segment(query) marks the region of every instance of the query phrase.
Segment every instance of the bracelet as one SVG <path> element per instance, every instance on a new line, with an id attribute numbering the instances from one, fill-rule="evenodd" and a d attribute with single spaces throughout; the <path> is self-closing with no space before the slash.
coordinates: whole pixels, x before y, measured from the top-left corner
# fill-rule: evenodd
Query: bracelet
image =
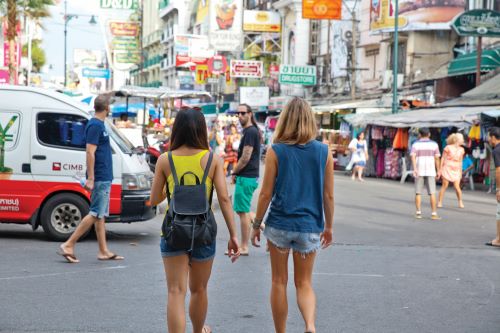
<path id="1" fill-rule="evenodd" d="M 252 227 L 255 231 L 256 230 L 260 229 L 260 227 L 263 221 L 263 219 L 254 218 L 252 222 Z"/>

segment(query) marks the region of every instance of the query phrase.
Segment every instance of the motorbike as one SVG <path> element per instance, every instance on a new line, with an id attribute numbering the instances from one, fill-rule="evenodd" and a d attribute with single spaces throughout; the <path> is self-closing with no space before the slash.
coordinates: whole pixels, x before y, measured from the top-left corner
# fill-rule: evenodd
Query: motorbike
<path id="1" fill-rule="evenodd" d="M 169 147 L 169 139 L 160 140 L 153 145 L 150 145 L 146 136 L 143 136 L 143 139 L 145 151 L 145 159 L 148 164 L 151 171 L 155 173 L 155 168 L 159 157 L 164 153 L 168 151 Z"/>

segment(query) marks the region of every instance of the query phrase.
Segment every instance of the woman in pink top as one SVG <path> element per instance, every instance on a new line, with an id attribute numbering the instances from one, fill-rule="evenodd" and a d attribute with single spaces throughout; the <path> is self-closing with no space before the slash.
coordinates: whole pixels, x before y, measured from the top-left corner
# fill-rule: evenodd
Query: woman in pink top
<path id="1" fill-rule="evenodd" d="M 462 200 L 462 192 L 460 188 L 460 182 L 462 178 L 462 164 L 465 151 L 462 146 L 464 143 L 464 138 L 462 134 L 456 133 L 449 136 L 447 140 L 447 145 L 444 150 L 441 162 L 441 167 L 442 185 L 438 200 L 438 207 L 442 207 L 443 198 L 449 183 L 452 183 L 455 189 L 460 209 L 465 207 Z"/>

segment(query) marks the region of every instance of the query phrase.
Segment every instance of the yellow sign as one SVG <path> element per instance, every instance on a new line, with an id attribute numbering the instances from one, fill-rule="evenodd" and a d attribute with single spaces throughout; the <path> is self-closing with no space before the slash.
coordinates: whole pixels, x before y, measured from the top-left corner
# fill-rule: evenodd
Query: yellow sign
<path id="1" fill-rule="evenodd" d="M 281 32 L 281 19 L 278 12 L 249 10 L 245 10 L 243 18 L 243 31 L 268 32 Z"/>
<path id="2" fill-rule="evenodd" d="M 394 16 L 392 12 L 391 0 L 384 0 L 372 1 L 370 12 L 371 17 L 370 30 L 374 31 L 388 29 L 394 29 L 395 24 L 395 20 Z M 399 15 L 398 24 L 399 28 L 405 27 L 408 23 L 408 19 Z"/>
<path id="3" fill-rule="evenodd" d="M 209 1 L 211 0 L 199 0 L 196 18 L 196 25 L 202 24 L 207 16 L 209 12 Z"/>
<path id="4" fill-rule="evenodd" d="M 201 85 L 205 84 L 207 83 L 208 75 L 208 65 L 198 65 L 196 66 L 195 75 L 195 83 Z"/>
<path id="5" fill-rule="evenodd" d="M 341 20 L 342 0 L 302 0 L 302 17 L 305 19 L 326 19 Z"/>

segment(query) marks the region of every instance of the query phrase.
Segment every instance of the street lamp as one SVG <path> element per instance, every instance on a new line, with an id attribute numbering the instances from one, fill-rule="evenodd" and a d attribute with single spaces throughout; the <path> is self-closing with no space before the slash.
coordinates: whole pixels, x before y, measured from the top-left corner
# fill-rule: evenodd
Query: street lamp
<path id="1" fill-rule="evenodd" d="M 393 54 L 393 94 L 392 109 L 392 113 L 398 113 L 399 110 L 398 93 L 397 89 L 398 85 L 398 57 L 399 39 L 398 35 L 399 21 L 399 0 L 395 0 L 395 16 L 394 31 Z"/>
<path id="2" fill-rule="evenodd" d="M 96 18 L 95 15 L 82 15 L 68 14 L 67 11 L 67 0 L 65 0 L 64 6 L 64 61 L 64 87 L 68 86 L 67 85 L 67 26 L 70 20 L 74 18 L 78 18 L 79 16 L 86 17 L 91 17 L 89 21 L 89 24 L 93 25 L 97 24 Z"/>

